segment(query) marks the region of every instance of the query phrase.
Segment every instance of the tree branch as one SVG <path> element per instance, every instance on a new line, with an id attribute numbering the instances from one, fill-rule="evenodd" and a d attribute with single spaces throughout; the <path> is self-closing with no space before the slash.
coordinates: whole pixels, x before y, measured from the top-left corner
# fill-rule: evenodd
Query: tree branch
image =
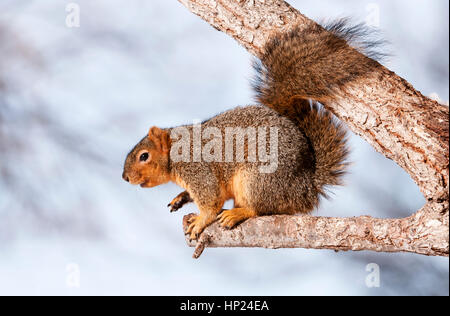
<path id="1" fill-rule="evenodd" d="M 283 248 L 328 249 L 339 251 L 358 251 L 367 250 L 379 252 L 407 252 L 431 256 L 448 256 L 449 252 L 448 243 L 448 206 L 441 203 L 429 203 L 415 214 L 407 218 L 401 219 L 378 219 L 367 216 L 351 218 L 339 218 L 319 217 L 307 215 L 291 216 L 287 215 L 258 217 L 246 221 L 232 230 L 225 230 L 215 223 L 208 227 L 202 234 L 198 242 L 188 240 L 190 236 L 186 235 L 186 240 L 189 246 L 196 247 L 194 258 L 198 258 L 206 247 L 258 247 L 274 249 Z M 195 214 L 184 216 L 183 225 L 184 232 L 188 226 L 187 221 Z"/>
<path id="2" fill-rule="evenodd" d="M 231 232 L 223 232 L 215 223 L 204 232 L 209 236 L 208 247 L 227 246 L 281 248 L 292 247 L 345 250 L 404 251 L 428 255 L 448 255 L 449 245 L 448 229 L 449 139 L 449 108 L 424 96 L 403 79 L 384 67 L 379 67 L 374 71 L 341 91 L 335 102 L 323 104 L 356 133 L 361 136 L 386 157 L 393 160 L 409 173 L 429 202 L 425 207 L 411 217 L 404 219 L 375 219 L 367 217 L 349 219 L 325 218 L 307 216 L 295 217 L 288 216 L 259 218 L 246 222 Z M 230 35 L 257 58 L 262 52 L 264 45 L 275 31 L 286 30 L 294 26 L 306 27 L 314 23 L 283 0 L 178 0 L 186 7 L 217 29 Z"/>

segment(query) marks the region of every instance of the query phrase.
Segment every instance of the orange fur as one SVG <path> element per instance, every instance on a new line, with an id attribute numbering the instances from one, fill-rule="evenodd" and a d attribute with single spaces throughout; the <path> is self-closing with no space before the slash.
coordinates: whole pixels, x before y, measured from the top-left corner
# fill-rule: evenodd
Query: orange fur
<path id="1" fill-rule="evenodd" d="M 123 177 L 132 184 L 140 185 L 147 188 L 157 186 L 168 182 L 172 179 L 169 170 L 169 155 L 171 143 L 170 136 L 168 132 L 153 126 L 147 135 L 130 153 L 126 159 Z M 140 161 L 140 157 L 142 153 L 149 153 L 149 160 L 145 162 Z"/>
<path id="2" fill-rule="evenodd" d="M 230 210 L 224 211 L 218 216 L 219 222 L 220 223 L 222 227 L 230 229 L 250 218 L 258 216 L 257 215 L 257 214 L 254 210 L 247 208 L 235 208 Z"/>

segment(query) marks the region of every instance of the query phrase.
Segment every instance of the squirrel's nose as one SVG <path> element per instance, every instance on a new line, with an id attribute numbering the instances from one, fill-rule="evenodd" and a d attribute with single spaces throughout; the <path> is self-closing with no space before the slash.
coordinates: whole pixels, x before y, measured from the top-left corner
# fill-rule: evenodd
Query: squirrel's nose
<path id="1" fill-rule="evenodd" d="M 129 182 L 129 178 L 126 174 L 125 171 L 122 175 L 122 177 L 125 181 Z"/>

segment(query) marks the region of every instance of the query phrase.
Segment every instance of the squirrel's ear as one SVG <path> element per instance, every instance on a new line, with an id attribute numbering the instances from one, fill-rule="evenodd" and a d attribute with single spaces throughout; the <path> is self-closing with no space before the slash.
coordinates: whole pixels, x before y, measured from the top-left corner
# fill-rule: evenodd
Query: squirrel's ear
<path id="1" fill-rule="evenodd" d="M 148 134 L 148 138 L 155 144 L 157 150 L 163 153 L 168 153 L 170 149 L 170 136 L 168 132 L 159 128 L 154 126 L 155 127 L 151 127 Z"/>

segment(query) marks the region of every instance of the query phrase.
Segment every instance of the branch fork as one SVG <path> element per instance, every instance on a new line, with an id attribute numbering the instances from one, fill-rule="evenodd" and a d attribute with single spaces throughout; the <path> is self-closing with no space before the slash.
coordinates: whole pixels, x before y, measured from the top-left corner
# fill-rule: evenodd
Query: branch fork
<path id="1" fill-rule="evenodd" d="M 378 219 L 365 216 L 354 218 L 332 218 L 308 216 L 276 216 L 260 217 L 248 220 L 232 230 L 223 230 L 216 222 L 205 229 L 198 242 L 187 241 L 189 246 L 196 247 L 194 257 L 198 258 L 206 247 L 253 247 L 276 248 L 302 248 L 388 252 L 409 252 L 431 256 L 449 256 L 449 108 L 423 95 L 406 81 L 385 67 L 381 67 L 342 91 L 335 102 L 322 104 L 350 127 L 353 132 L 362 137 L 378 151 L 408 172 L 428 201 L 424 207 L 408 218 L 400 219 Z M 294 26 L 307 26 L 314 23 L 283 0 L 178 0 L 189 10 L 207 22 L 216 29 L 225 32 L 256 57 L 260 56 L 266 43 L 274 31 L 287 30 Z M 193 214 L 186 216 L 182 222 L 186 232 L 186 220 Z"/>

